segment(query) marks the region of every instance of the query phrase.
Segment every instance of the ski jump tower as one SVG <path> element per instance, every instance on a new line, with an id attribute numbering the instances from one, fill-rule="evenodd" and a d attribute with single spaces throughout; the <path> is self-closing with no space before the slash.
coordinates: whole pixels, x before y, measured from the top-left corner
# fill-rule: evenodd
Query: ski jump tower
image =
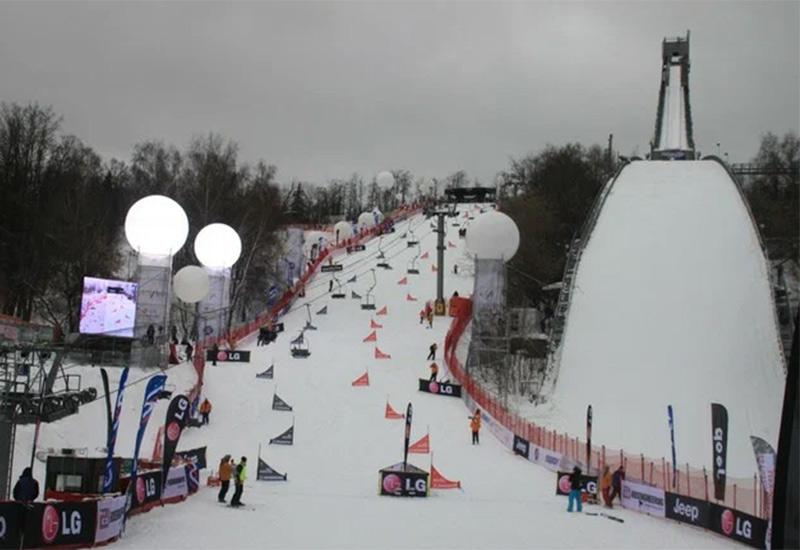
<path id="1" fill-rule="evenodd" d="M 665 38 L 662 43 L 662 73 L 654 137 L 651 143 L 651 160 L 692 160 L 696 158 L 690 103 L 689 84 L 689 30 L 685 37 Z"/>

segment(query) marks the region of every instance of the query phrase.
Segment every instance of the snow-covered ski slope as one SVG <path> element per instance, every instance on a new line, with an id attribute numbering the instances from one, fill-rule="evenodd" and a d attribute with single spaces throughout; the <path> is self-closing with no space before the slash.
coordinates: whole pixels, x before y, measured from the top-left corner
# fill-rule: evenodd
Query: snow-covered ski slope
<path id="1" fill-rule="evenodd" d="M 583 433 L 586 405 L 594 405 L 593 439 L 606 445 L 655 458 L 671 456 L 666 406 L 673 404 L 678 463 L 710 467 L 712 458 L 710 402 L 725 404 L 729 412 L 728 476 L 752 477 L 756 467 L 749 436 L 760 435 L 776 447 L 784 382 L 783 365 L 769 285 L 767 265 L 746 207 L 727 172 L 716 161 L 641 161 L 626 166 L 614 182 L 580 260 L 569 309 L 555 388 L 549 404 L 536 408 L 534 419 L 568 433 Z"/>
<path id="2" fill-rule="evenodd" d="M 254 352 L 251 364 L 228 363 L 207 367 L 206 393 L 214 404 L 210 427 L 186 431 L 179 447 L 186 449 L 208 444 L 209 461 L 215 466 L 222 454 L 247 455 L 250 467 L 243 498 L 247 508 L 239 511 L 216 503 L 216 490 L 205 488 L 182 504 L 158 509 L 131 521 L 119 548 L 456 548 L 653 547 L 722 547 L 726 542 L 699 530 L 617 509 L 615 513 L 627 521 L 622 525 L 604 518 L 566 514 L 566 498 L 555 496 L 555 475 L 509 452 L 484 428 L 479 446 L 471 446 L 466 409 L 461 400 L 417 392 L 417 378 L 429 375 L 426 357 L 430 343 L 438 341 L 440 357 L 449 319 L 436 317 L 432 331 L 419 324 L 418 313 L 425 300 L 435 297 L 435 274 L 430 270 L 435 257 L 435 236 L 428 222 L 419 215 L 399 225 L 394 237 L 384 238 L 383 247 L 394 270 L 377 270 L 376 307 L 388 306 L 388 316 L 360 310 L 359 301 L 349 298 L 352 289 L 363 296 L 372 281 L 369 269 L 374 268 L 377 242 L 370 243 L 365 251 L 341 258 L 346 270 L 337 276 L 343 281 L 357 273 L 357 283 L 348 287 L 346 300 L 331 300 L 327 295 L 329 274 L 318 275 L 306 293 L 314 313 L 327 304 L 328 315 L 312 315 L 317 331 L 307 331 L 311 352 L 309 359 L 291 359 L 288 345 L 307 321 L 302 299 L 284 319 L 287 331 L 268 347 L 256 347 L 252 339 L 241 346 Z M 393 407 L 402 413 L 410 400 L 414 408 L 413 442 L 430 430 L 435 466 L 448 478 L 462 481 L 463 490 L 433 491 L 428 499 L 402 499 L 378 496 L 378 469 L 402 460 L 403 421 L 383 418 L 387 396 Z M 469 265 L 455 227 L 449 221 L 447 239 L 457 246 L 446 250 L 446 294 L 470 295 L 473 283 L 467 268 L 451 274 L 454 260 Z M 415 253 L 400 236 L 411 224 L 430 258 L 420 262 L 421 275 L 406 275 L 406 264 Z M 256 454 L 261 443 L 263 459 L 276 470 L 288 473 L 288 482 L 256 482 Z M 268 440 L 288 428 L 295 421 L 294 446 L 267 446 Z M 291 413 L 270 410 L 274 390 L 295 409 Z M 363 343 L 372 319 L 381 324 L 376 344 Z M 369 368 L 370 387 L 351 387 L 351 382 Z M 275 362 L 275 380 L 255 379 L 256 374 Z M 410 462 L 427 469 L 431 460 L 428 455 L 410 455 Z M 388 360 L 374 360 L 375 345 L 392 357 Z M 407 293 L 419 299 L 415 302 L 406 301 Z M 396 284 L 406 276 L 408 285 Z M 164 417 L 158 412 L 152 422 Z"/>
<path id="3" fill-rule="evenodd" d="M 669 66 L 669 79 L 665 97 L 664 110 L 659 143 L 659 148 L 667 150 L 685 150 L 689 148 L 688 133 L 684 91 L 682 83 L 682 67 L 679 63 Z"/>

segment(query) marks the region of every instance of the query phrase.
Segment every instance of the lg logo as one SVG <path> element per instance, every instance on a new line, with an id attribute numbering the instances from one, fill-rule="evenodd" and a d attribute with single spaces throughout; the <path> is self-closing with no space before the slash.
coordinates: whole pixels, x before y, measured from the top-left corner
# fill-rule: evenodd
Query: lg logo
<path id="1" fill-rule="evenodd" d="M 422 478 L 418 479 L 412 483 L 412 480 L 406 477 L 405 482 L 405 487 L 406 491 L 426 492 L 426 480 Z"/>
<path id="2" fill-rule="evenodd" d="M 749 540 L 752 536 L 752 525 L 750 521 L 745 519 L 737 518 L 732 510 L 726 509 L 721 516 L 721 528 L 724 533 L 729 536 L 733 534 L 737 535 Z"/>
<path id="3" fill-rule="evenodd" d="M 6 534 L 7 529 L 7 525 L 5 517 L 1 516 L 0 517 L 0 540 L 4 539 Z"/>
<path id="4" fill-rule="evenodd" d="M 233 352 L 219 351 L 216 358 L 220 361 L 241 361 L 241 354 L 238 352 Z"/>
<path id="5" fill-rule="evenodd" d="M 82 527 L 82 518 L 80 513 L 76 510 L 71 511 L 63 510 L 59 516 L 57 508 L 47 505 L 43 513 L 42 524 L 41 529 L 43 541 L 47 544 L 51 543 L 56 539 L 58 535 L 67 536 L 80 535 Z"/>

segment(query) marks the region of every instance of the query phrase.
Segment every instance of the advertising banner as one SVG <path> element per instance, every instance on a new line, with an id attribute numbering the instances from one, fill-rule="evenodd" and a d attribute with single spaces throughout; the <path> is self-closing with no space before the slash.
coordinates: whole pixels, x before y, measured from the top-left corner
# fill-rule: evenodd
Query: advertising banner
<path id="1" fill-rule="evenodd" d="M 435 394 L 460 398 L 461 396 L 461 386 L 457 384 L 446 382 L 429 381 L 428 379 L 419 379 L 419 391 Z"/>
<path id="2" fill-rule="evenodd" d="M 622 484 L 622 507 L 657 517 L 665 517 L 665 493 L 663 489 L 629 481 L 623 479 Z"/>
<path id="3" fill-rule="evenodd" d="M 358 252 L 363 251 L 367 248 L 363 245 L 359 244 L 360 245 L 355 245 L 346 247 L 346 251 L 348 255 L 354 252 Z"/>
<path id="4" fill-rule="evenodd" d="M 556 495 L 569 495 L 571 488 L 570 480 L 571 472 L 558 471 L 557 474 L 557 480 Z M 583 475 L 582 473 L 581 478 L 581 490 L 591 495 L 597 495 L 598 489 L 597 476 Z"/>
<path id="5" fill-rule="evenodd" d="M 528 440 L 521 437 L 517 435 L 514 435 L 513 450 L 514 453 L 528 459 L 529 457 L 530 444 Z"/>
<path id="6" fill-rule="evenodd" d="M 528 458 L 529 460 L 546 468 L 553 472 L 557 472 L 562 468 L 560 467 L 563 457 L 562 453 L 556 452 L 533 444 L 529 444 Z"/>
<path id="7" fill-rule="evenodd" d="M 126 496 L 117 496 L 105 498 L 97 502 L 97 523 L 95 533 L 95 543 L 104 542 L 112 539 L 120 535 L 122 529 L 125 512 L 126 500 Z"/>
<path id="8" fill-rule="evenodd" d="M 410 435 L 412 423 L 412 407 L 411 403 L 408 403 L 405 418 L 404 445 L 404 462 L 403 460 L 404 470 L 407 463 L 407 459 L 410 439 Z"/>
<path id="9" fill-rule="evenodd" d="M 190 463 L 183 466 L 185 467 L 187 483 L 188 492 L 192 494 L 198 491 L 200 484 L 199 473 L 200 471 L 198 466 L 194 463 Z"/>
<path id="10" fill-rule="evenodd" d="M 713 459 L 713 474 L 715 499 L 719 501 L 725 501 L 726 480 L 727 443 L 728 433 L 728 416 L 726 408 L 722 404 L 712 403 L 711 407 L 712 411 L 712 437 Z"/>
<path id="11" fill-rule="evenodd" d="M 665 516 L 670 519 L 681 522 L 704 528 L 708 528 L 709 520 L 709 503 L 706 501 L 669 492 L 665 492 Z"/>
<path id="12" fill-rule="evenodd" d="M 189 414 L 189 399 L 183 395 L 178 395 L 172 399 L 168 408 L 165 421 L 164 432 L 162 473 L 162 479 L 166 482 L 168 478 L 168 473 L 171 466 L 173 457 L 183 430 L 185 428 Z"/>
<path id="13" fill-rule="evenodd" d="M 183 466 L 179 466 L 170 468 L 163 489 L 161 498 L 164 500 L 185 497 L 188 495 L 188 489 L 186 472 L 186 468 Z"/>
<path id="14" fill-rule="evenodd" d="M 196 465 L 198 469 L 203 469 L 207 467 L 206 456 L 206 446 L 186 451 L 179 451 L 175 453 L 175 456 L 188 461 Z"/>
<path id="15" fill-rule="evenodd" d="M 672 467 L 672 486 L 675 487 L 677 478 L 677 463 L 675 443 L 674 430 L 674 420 L 673 409 L 671 405 L 668 405 L 668 421 L 670 433 L 671 443 Z"/>
<path id="16" fill-rule="evenodd" d="M 103 488 L 103 493 L 111 491 L 114 481 L 113 456 L 119 425 L 125 386 L 130 368 L 125 367 L 122 372 L 120 379 L 116 399 L 112 427 L 108 434 L 107 447 L 107 457 L 104 475 Z"/>
<path id="17" fill-rule="evenodd" d="M 289 445 L 293 445 L 293 435 L 294 425 L 293 425 L 277 437 L 270 439 L 269 444 Z"/>
<path id="18" fill-rule="evenodd" d="M 341 264 L 327 264 L 321 266 L 320 269 L 321 272 L 338 272 L 343 270 L 343 265 Z"/>
<path id="19" fill-rule="evenodd" d="M 757 548 L 766 548 L 766 542 L 767 522 L 762 519 L 709 502 L 709 521 L 708 528 L 722 535 Z"/>
<path id="20" fill-rule="evenodd" d="M 97 507 L 96 502 L 65 502 L 36 503 L 25 512 L 25 547 L 37 548 L 42 547 L 72 545 L 90 546 L 94 539 L 97 514 Z"/>
<path id="21" fill-rule="evenodd" d="M 271 467 L 265 462 L 260 458 L 258 459 L 257 480 L 266 481 L 287 481 L 287 474 L 281 474 Z"/>
<path id="22" fill-rule="evenodd" d="M 139 427 L 136 438 L 131 475 L 132 481 L 135 481 L 138 468 L 138 458 L 142 440 L 156 401 L 159 395 L 164 388 L 167 376 L 165 375 L 157 375 L 150 378 L 146 387 Z"/>
<path id="23" fill-rule="evenodd" d="M 429 484 L 429 476 L 428 472 L 412 466 L 408 466 L 408 470 L 403 471 L 401 463 L 395 467 L 384 469 L 380 471 L 380 495 L 387 496 L 410 497 L 424 497 L 428 496 Z"/>
<path id="24" fill-rule="evenodd" d="M 14 502 L 7 501 L 5 502 L 0 502 L 0 547 L 5 548 L 20 548 L 20 543 L 21 533 L 20 528 L 22 516 L 21 515 L 23 508 L 21 504 Z"/>
<path id="25" fill-rule="evenodd" d="M 132 496 L 132 508 L 137 508 L 142 506 L 160 501 L 162 493 L 162 478 L 161 471 L 150 471 L 137 476 L 134 481 L 135 485 L 131 492 Z"/>
<path id="26" fill-rule="evenodd" d="M 250 351 L 230 350 L 219 350 L 216 354 L 216 361 L 221 362 L 235 362 L 250 363 Z M 214 361 L 214 352 L 211 348 L 206 351 L 206 361 Z"/>
<path id="27" fill-rule="evenodd" d="M 766 495 L 765 501 L 767 514 L 767 517 L 772 517 L 771 511 L 775 484 L 776 453 L 770 444 L 760 437 L 752 436 L 750 437 L 759 470 L 762 486 Z"/>
<path id="28" fill-rule="evenodd" d="M 275 393 L 273 396 L 272 410 L 291 412 L 293 408 Z"/>

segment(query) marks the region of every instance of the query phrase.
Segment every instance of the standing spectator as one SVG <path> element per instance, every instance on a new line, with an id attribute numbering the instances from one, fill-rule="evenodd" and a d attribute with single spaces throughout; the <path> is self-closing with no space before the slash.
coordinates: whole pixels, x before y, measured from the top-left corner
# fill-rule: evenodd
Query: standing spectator
<path id="1" fill-rule="evenodd" d="M 231 506 L 237 507 L 243 505 L 241 498 L 243 490 L 243 485 L 247 475 L 246 465 L 247 461 L 246 457 L 242 456 L 240 462 L 235 469 L 235 491 L 231 501 Z"/>
<path id="2" fill-rule="evenodd" d="M 219 467 L 220 490 L 218 496 L 218 500 L 221 504 L 226 502 L 225 498 L 229 489 L 230 482 L 233 466 L 231 456 L 226 454 L 221 460 Z"/>
<path id="3" fill-rule="evenodd" d="M 209 424 L 209 416 L 212 409 L 212 406 L 208 398 L 205 398 L 203 402 L 200 405 L 198 409 L 201 415 L 202 419 L 202 424 L 205 425 Z"/>
<path id="4" fill-rule="evenodd" d="M 193 347 L 189 341 L 186 341 L 185 348 L 186 359 L 191 362 L 193 358 L 193 351 L 194 351 Z"/>
<path id="5" fill-rule="evenodd" d="M 567 512 L 573 512 L 573 502 L 577 502 L 577 512 L 582 512 L 581 483 L 582 474 L 581 469 L 576 465 L 569 477 L 570 481 L 570 488 Z"/>
<path id="6" fill-rule="evenodd" d="M 217 342 L 214 342 L 211 349 L 212 353 L 212 365 L 215 366 L 217 365 L 217 359 L 219 352 L 219 346 Z"/>
<path id="7" fill-rule="evenodd" d="M 479 433 L 481 426 L 481 421 L 480 410 L 476 408 L 474 415 L 470 417 L 470 424 L 472 436 L 472 445 L 479 444 Z"/>
<path id="8" fill-rule="evenodd" d="M 153 324 L 150 324 L 147 329 L 146 331 L 146 335 L 147 343 L 150 345 L 154 345 L 155 341 L 155 328 Z"/>
<path id="9" fill-rule="evenodd" d="M 600 488 L 605 507 L 611 507 L 610 490 L 611 492 L 612 476 L 609 468 L 606 464 L 603 469 L 602 475 L 600 481 Z"/>
<path id="10" fill-rule="evenodd" d="M 438 372 L 438 367 L 437 363 L 433 362 L 429 367 L 431 371 L 431 375 L 429 379 L 430 382 L 435 382 L 437 378 Z"/>
<path id="11" fill-rule="evenodd" d="M 613 501 L 616 497 L 621 495 L 621 484 L 625 477 L 625 472 L 624 468 L 621 464 L 618 469 L 613 474 L 611 483 L 612 487 L 611 494 L 609 498 L 609 506 L 613 506 Z"/>
<path id="12" fill-rule="evenodd" d="M 436 350 L 437 352 L 438 347 L 437 343 L 433 342 L 429 348 L 429 353 L 427 357 L 427 360 L 435 360 Z"/>
<path id="13" fill-rule="evenodd" d="M 426 316 L 426 312 L 425 309 L 421 309 L 419 315 L 420 324 L 423 324 L 425 320 Z"/>
<path id="14" fill-rule="evenodd" d="M 39 496 L 39 485 L 32 475 L 32 470 L 30 467 L 26 467 L 13 488 L 13 499 L 27 505 L 32 502 Z"/>
<path id="15" fill-rule="evenodd" d="M 434 314 L 432 309 L 430 310 L 429 310 L 427 314 L 428 328 L 433 328 L 433 322 Z"/>

